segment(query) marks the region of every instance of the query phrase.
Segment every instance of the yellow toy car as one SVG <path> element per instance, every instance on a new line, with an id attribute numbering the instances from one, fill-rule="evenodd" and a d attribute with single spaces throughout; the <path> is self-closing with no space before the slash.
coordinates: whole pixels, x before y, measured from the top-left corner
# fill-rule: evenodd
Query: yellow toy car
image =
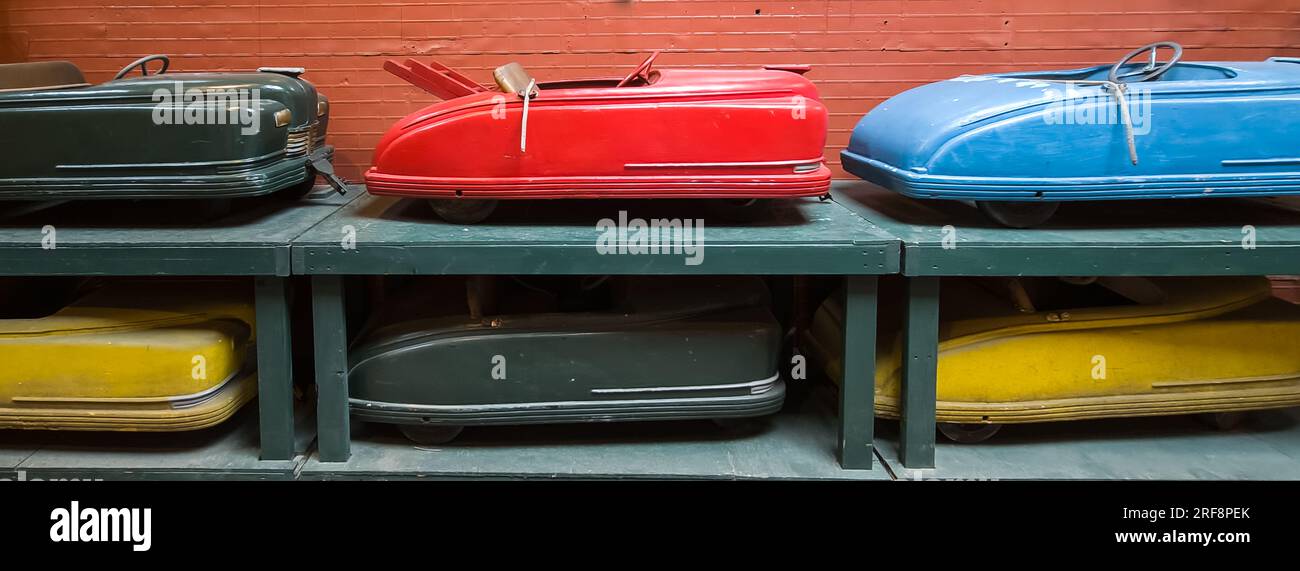
<path id="1" fill-rule="evenodd" d="M 1242 411 L 1300 405 L 1300 307 L 1272 297 L 1266 278 L 1120 278 L 1064 279 L 1050 278 L 954 279 L 943 282 L 936 409 L 940 431 L 956 442 L 977 442 L 991 437 L 1002 424 L 1214 412 L 1219 425 L 1232 424 Z M 818 309 L 811 326 L 801 335 L 802 350 L 835 381 L 841 379 L 843 307 L 834 295 Z M 879 417 L 898 418 L 901 371 L 901 335 L 880 335 L 874 404 Z"/>
<path id="2" fill-rule="evenodd" d="M 256 377 L 252 365 L 254 326 L 250 284 L 241 280 L 150 280 L 94 281 L 65 292 L 36 291 L 19 280 L 0 283 L 0 364 L 0 428 L 76 430 L 159 431 L 193 430 L 213 426 L 228 418 L 256 395 Z"/>

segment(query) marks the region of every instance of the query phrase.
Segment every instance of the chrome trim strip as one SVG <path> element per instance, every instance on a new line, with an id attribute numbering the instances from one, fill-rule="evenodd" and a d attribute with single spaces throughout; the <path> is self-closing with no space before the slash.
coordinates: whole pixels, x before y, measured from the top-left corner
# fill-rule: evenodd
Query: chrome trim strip
<path id="1" fill-rule="evenodd" d="M 267 154 L 253 158 L 185 163 L 137 163 L 115 164 L 88 164 L 58 165 L 55 169 L 122 169 L 192 167 L 237 165 L 251 164 L 264 161 L 284 154 L 285 150 L 278 150 Z"/>
<path id="2" fill-rule="evenodd" d="M 1300 157 L 1295 158 L 1281 158 L 1259 159 L 1245 159 L 1225 160 L 1221 161 L 1221 166 L 1257 166 L 1280 165 L 1289 165 L 1300 164 Z"/>
<path id="3" fill-rule="evenodd" d="M 770 391 L 779 380 L 780 374 L 778 373 L 771 377 L 757 381 L 720 385 L 687 386 L 675 387 L 618 388 L 596 388 L 590 390 L 591 394 L 618 394 L 622 395 L 631 394 L 644 394 L 690 392 L 701 392 L 721 390 L 749 389 L 751 394 L 760 394 Z"/>
<path id="4" fill-rule="evenodd" d="M 813 163 L 820 165 L 824 158 L 819 158 L 796 160 L 741 162 L 709 162 L 687 163 L 625 163 L 624 168 L 678 168 L 701 167 L 742 167 L 765 166 L 792 166 Z"/>
<path id="5" fill-rule="evenodd" d="M 291 157 L 295 157 L 310 153 L 315 144 L 319 121 L 316 121 L 304 128 L 289 131 L 286 143 L 285 154 Z"/>

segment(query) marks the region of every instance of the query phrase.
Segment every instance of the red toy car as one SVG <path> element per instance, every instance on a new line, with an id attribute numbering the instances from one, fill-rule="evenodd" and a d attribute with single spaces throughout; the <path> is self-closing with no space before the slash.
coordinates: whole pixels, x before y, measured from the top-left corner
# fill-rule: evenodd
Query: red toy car
<path id="1" fill-rule="evenodd" d="M 500 90 L 488 89 L 440 63 L 386 62 L 385 69 L 444 100 L 401 119 L 380 140 L 365 181 L 371 194 L 429 198 L 439 216 L 454 223 L 475 223 L 487 217 L 500 199 L 575 198 L 726 198 L 733 214 L 753 213 L 766 207 L 766 199 L 817 196 L 828 193 L 831 174 L 823 159 L 828 116 L 814 85 L 803 76 L 809 66 L 773 66 L 750 70 L 688 69 L 652 69 L 657 51 L 623 79 L 590 79 L 538 83 L 516 62 L 498 68 L 493 75 Z"/>

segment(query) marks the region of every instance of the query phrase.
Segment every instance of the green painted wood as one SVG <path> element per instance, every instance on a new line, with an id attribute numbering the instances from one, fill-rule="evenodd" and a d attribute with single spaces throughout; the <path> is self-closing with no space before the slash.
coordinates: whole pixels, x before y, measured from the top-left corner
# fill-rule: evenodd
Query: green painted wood
<path id="1" fill-rule="evenodd" d="M 1263 200 L 1215 199 L 1151 201 L 1115 201 L 1064 203 L 1056 216 L 1040 229 L 1007 229 L 986 220 L 973 207 L 959 202 L 912 200 L 863 182 L 837 182 L 833 187 L 834 200 L 904 241 L 904 275 L 1071 276 L 1112 275 L 1170 276 L 1300 274 L 1300 200 L 1292 198 Z"/>
<path id="2" fill-rule="evenodd" d="M 259 441 L 257 412 L 252 405 L 245 407 L 229 420 L 212 428 L 197 431 L 149 433 L 50 431 L 22 431 L 22 436 L 38 448 L 15 468 L 28 480 L 78 479 L 83 480 L 192 480 L 229 479 L 292 480 L 306 459 L 305 450 L 313 431 L 309 425 L 299 424 L 297 431 L 303 438 L 298 439 L 295 454 L 288 460 L 258 460 Z"/>
<path id="3" fill-rule="evenodd" d="M 663 200 L 584 201 L 580 200 L 506 201 L 486 223 L 470 226 L 451 225 L 436 218 L 423 201 L 368 196 L 338 211 L 293 242 L 293 272 L 305 274 L 793 274 L 874 275 L 898 272 L 898 241 L 834 203 L 812 199 L 784 201 L 769 219 L 752 223 L 726 222 L 713 217 L 705 201 Z M 622 210 L 628 219 L 703 219 L 703 253 L 697 265 L 687 264 L 687 254 L 601 254 L 597 249 L 600 220 L 618 221 Z"/>
<path id="4" fill-rule="evenodd" d="M 872 468 L 874 454 L 873 447 L 875 371 L 876 363 L 875 341 L 877 318 L 877 279 L 873 277 L 849 276 L 846 280 L 844 307 L 845 311 L 843 339 L 844 370 L 839 399 L 840 428 L 838 437 L 840 465 L 845 469 L 868 470 Z"/>
<path id="5" fill-rule="evenodd" d="M 1048 224 L 1034 229 L 1007 229 L 988 221 L 969 204 L 909 199 L 864 182 L 836 182 L 831 190 L 835 201 L 903 241 L 903 273 L 908 276 L 1075 276 L 1120 275 L 1165 276 L 1300 274 L 1300 199 L 1247 200 L 1225 199 L 1067 203 Z M 909 469 L 934 467 L 934 399 L 937 345 L 938 278 L 909 278 L 908 320 L 905 325 L 904 404 L 899 458 Z"/>
<path id="6" fill-rule="evenodd" d="M 201 204 L 193 201 L 77 201 L 40 208 L 14 208 L 0 202 L 0 275 L 32 276 L 47 275 L 120 275 L 125 276 L 204 275 L 288 276 L 290 269 L 290 240 L 362 194 L 355 191 L 344 197 L 319 188 L 313 196 L 296 201 L 274 196 L 240 201 L 229 215 L 205 218 Z M 285 279 L 273 278 L 257 282 L 255 303 L 257 313 L 260 408 L 267 416 L 261 430 L 265 460 L 291 459 L 302 447 L 295 437 L 291 381 L 289 331 Z"/>
<path id="7" fill-rule="evenodd" d="M 38 446 L 32 442 L 31 433 L 27 431 L 15 430 L 0 430 L 0 478 L 5 478 L 5 473 L 11 473 L 24 460 L 37 450 Z"/>
<path id="8" fill-rule="evenodd" d="M 313 276 L 312 281 L 313 331 L 317 392 L 317 430 L 319 455 L 323 462 L 345 462 L 350 457 L 350 413 L 347 362 L 347 337 L 346 319 L 343 296 L 343 279 L 338 276 Z"/>
<path id="9" fill-rule="evenodd" d="M 909 468 L 929 468 L 934 466 L 936 421 L 936 406 L 940 279 L 935 277 L 915 277 L 907 280 L 905 287 L 906 313 L 903 328 L 903 353 L 901 394 L 900 455 L 903 465 Z"/>
<path id="10" fill-rule="evenodd" d="M 315 455 L 301 468 L 301 480 L 322 480 L 561 479 L 656 480 L 660 479 L 757 480 L 888 480 L 888 470 L 841 470 L 832 444 L 838 424 L 835 418 L 835 398 L 824 386 L 799 398 L 788 398 L 785 410 L 771 417 L 763 427 L 754 431 L 728 432 L 707 421 L 693 421 L 468 427 L 453 444 L 432 448 L 409 443 L 392 425 L 358 422 L 354 429 L 351 458 L 345 463 L 325 462 Z"/>
<path id="11" fill-rule="evenodd" d="M 0 275 L 290 275 L 290 241 L 360 194 L 355 192 L 341 197 L 333 193 L 292 201 L 274 196 L 247 200 L 225 217 L 205 218 L 194 201 L 105 202 L 75 201 L 4 218 L 5 204 L 0 202 Z"/>
<path id="12" fill-rule="evenodd" d="M 294 457 L 294 415 L 291 331 L 288 297 L 288 278 L 261 276 L 255 279 L 255 300 L 258 364 L 258 396 L 261 454 L 262 460 L 288 460 Z"/>
<path id="13" fill-rule="evenodd" d="M 937 449 L 938 462 L 934 469 L 917 470 L 905 467 L 894 452 L 898 434 L 895 423 L 881 423 L 877 437 L 881 459 L 900 480 L 1286 480 L 1300 480 L 1300 408 L 1251 412 L 1240 426 L 1226 432 L 1213 428 L 1196 415 L 1188 415 L 1006 425 L 990 440 L 976 444 L 957 444 L 940 437 Z"/>

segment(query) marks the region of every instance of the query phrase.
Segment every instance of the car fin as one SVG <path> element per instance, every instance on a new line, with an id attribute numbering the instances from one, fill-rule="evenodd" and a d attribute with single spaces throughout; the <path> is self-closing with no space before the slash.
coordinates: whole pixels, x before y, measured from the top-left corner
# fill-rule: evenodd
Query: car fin
<path id="1" fill-rule="evenodd" d="M 388 59 L 383 65 L 383 69 L 419 88 L 439 98 L 447 100 L 453 99 L 457 96 L 434 81 L 417 74 L 398 63 Z"/>
<path id="2" fill-rule="evenodd" d="M 436 61 L 431 60 L 429 64 L 430 67 L 456 80 L 465 86 L 476 91 L 487 91 L 488 89 L 459 72 Z"/>
<path id="3" fill-rule="evenodd" d="M 769 70 L 785 71 L 802 75 L 810 71 L 811 69 L 811 65 L 803 64 L 773 64 L 769 65 L 764 65 L 762 69 Z"/>
<path id="4" fill-rule="evenodd" d="M 405 63 L 407 68 L 417 75 L 438 85 L 458 97 L 483 91 L 482 87 L 472 81 L 468 84 L 462 82 L 451 74 L 439 70 L 409 58 Z"/>

